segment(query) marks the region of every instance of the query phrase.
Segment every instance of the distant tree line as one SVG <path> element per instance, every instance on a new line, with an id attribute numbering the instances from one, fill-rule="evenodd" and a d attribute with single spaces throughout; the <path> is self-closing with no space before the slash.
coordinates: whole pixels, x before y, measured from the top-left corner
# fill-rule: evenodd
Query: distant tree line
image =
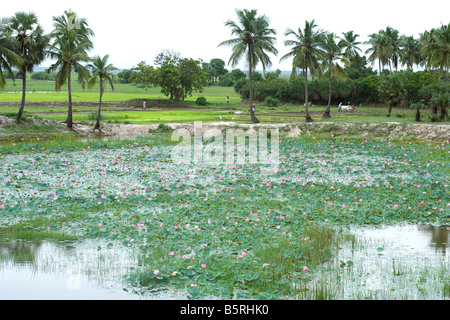
<path id="1" fill-rule="evenodd" d="M 400 35 L 398 31 L 390 27 L 370 35 L 366 44 L 371 45 L 365 53 L 368 57 L 362 56 L 357 34 L 352 31 L 344 32 L 341 36 L 319 29 L 314 20 L 306 21 L 303 28 L 293 29 L 288 28 L 284 34 L 290 38 L 283 43 L 292 50 L 280 58 L 280 62 L 288 59 L 292 61 L 291 78 L 287 82 L 280 79 L 266 79 L 265 69 L 272 64 L 268 54 L 278 55 L 274 46 L 276 31 L 270 27 L 269 18 L 264 15 L 257 16 L 257 10 L 236 10 L 238 21 L 225 21 L 225 26 L 229 27 L 234 38 L 221 42 L 219 46 L 227 45 L 232 47 L 229 63 L 234 66 L 242 59 L 246 60 L 249 70 L 248 79 L 239 80 L 234 86 L 236 91 L 245 99 L 249 100 L 250 112 L 254 123 L 260 122 L 253 114 L 253 99 L 262 100 L 269 98 L 273 106 L 276 98 L 282 101 L 304 101 L 306 121 L 313 122 L 308 110 L 309 102 L 328 103 L 322 118 L 331 118 L 330 107 L 332 102 L 365 103 L 387 103 L 389 107 L 387 117 L 391 114 L 392 107 L 404 104 L 410 105 L 419 101 L 433 104 L 433 111 L 438 103 L 442 111 L 441 120 L 446 118 L 446 110 L 450 100 L 450 92 L 448 83 L 450 55 L 450 23 L 423 33 L 418 40 L 410 36 Z M 259 81 L 253 77 L 257 64 L 263 65 L 263 80 Z M 378 65 L 378 73 L 366 66 L 367 62 Z M 414 66 L 424 67 L 426 71 L 412 72 Z M 407 71 L 398 72 L 400 65 L 407 66 Z"/>
<path id="2" fill-rule="evenodd" d="M 259 122 L 254 113 L 253 99 L 262 100 L 270 98 L 271 105 L 276 105 L 276 101 L 304 101 L 306 121 L 312 121 L 308 111 L 309 102 L 327 105 L 323 118 L 330 117 L 330 104 L 340 102 L 357 104 L 366 103 L 389 103 L 388 117 L 394 106 L 422 103 L 432 106 L 433 110 L 443 110 L 440 119 L 444 119 L 450 98 L 449 87 L 450 23 L 424 32 L 417 38 L 400 34 L 398 30 L 388 27 L 370 35 L 366 44 L 371 45 L 363 56 L 360 48 L 359 35 L 350 30 L 339 35 L 319 29 L 314 20 L 306 21 L 303 28 L 285 30 L 285 36 L 289 37 L 283 44 L 291 50 L 280 59 L 292 61 L 291 77 L 287 79 L 279 78 L 280 72 L 267 72 L 272 65 L 270 55 L 279 55 L 275 45 L 277 31 L 270 27 L 268 16 L 257 14 L 256 10 L 236 10 L 237 21 L 225 21 L 225 26 L 230 28 L 233 38 L 222 42 L 218 46 L 232 46 L 232 51 L 228 64 L 234 69 L 230 72 L 225 67 L 226 63 L 220 59 L 212 59 L 208 62 L 181 57 L 180 53 L 164 50 L 155 57 L 152 66 L 143 61 L 130 70 L 119 71 L 106 61 L 110 55 L 90 57 L 89 53 L 93 47 L 92 37 L 95 35 L 84 18 L 78 18 L 75 12 L 69 10 L 60 16 L 53 17 L 53 30 L 45 35 L 35 13 L 17 12 L 14 16 L 0 19 L 0 90 L 5 88 L 7 79 L 20 79 L 22 83 L 22 99 L 16 120 L 19 124 L 25 106 L 27 81 L 26 73 L 30 73 L 48 57 L 55 61 L 45 72 L 33 75 L 34 79 L 54 79 L 56 92 L 67 85 L 68 99 L 67 127 L 72 128 L 72 94 L 71 85 L 74 75 L 83 88 L 100 83 L 99 115 L 104 85 L 109 85 L 114 90 L 113 82 L 132 83 L 143 88 L 158 87 L 170 99 L 184 99 L 195 91 L 201 91 L 208 85 L 233 86 L 243 99 L 248 99 L 252 122 Z M 243 60 L 248 68 L 247 73 L 235 68 Z M 413 67 L 421 67 L 425 71 L 413 72 Z M 257 65 L 261 66 L 262 74 L 255 72 Z M 368 63 L 377 67 L 377 71 L 372 70 Z M 402 71 L 398 71 L 401 66 L 407 67 Z"/>

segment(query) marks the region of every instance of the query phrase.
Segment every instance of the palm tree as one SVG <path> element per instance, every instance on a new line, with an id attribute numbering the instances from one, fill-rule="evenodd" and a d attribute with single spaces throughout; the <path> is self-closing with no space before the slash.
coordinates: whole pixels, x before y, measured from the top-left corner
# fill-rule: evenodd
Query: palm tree
<path id="1" fill-rule="evenodd" d="M 16 122 L 20 123 L 25 105 L 26 93 L 26 72 L 33 73 L 34 67 L 40 64 L 45 60 L 47 47 L 49 43 L 49 37 L 45 35 L 43 29 L 38 23 L 38 17 L 33 13 L 18 12 L 9 20 L 9 28 L 14 35 L 14 40 L 13 51 L 22 58 L 22 62 L 19 67 L 18 75 L 22 76 L 22 98 L 20 108 L 16 118 Z"/>
<path id="2" fill-rule="evenodd" d="M 392 64 L 396 71 L 398 71 L 399 58 L 400 52 L 400 44 L 399 31 L 389 26 L 383 31 L 382 31 L 384 34 L 388 39 L 390 50 L 389 58 L 388 58 L 390 69 L 391 73 L 392 72 L 391 65 L 391 61 L 392 59 Z"/>
<path id="3" fill-rule="evenodd" d="M 14 66 L 19 66 L 23 63 L 23 59 L 12 50 L 14 40 L 12 38 L 11 33 L 8 29 L 9 19 L 5 18 L 0 18 L 0 89 L 3 90 L 6 86 L 6 81 L 3 72 L 4 69 L 14 81 L 15 76 L 12 68 Z"/>
<path id="4" fill-rule="evenodd" d="M 111 64 L 108 64 L 109 55 L 105 55 L 103 58 L 98 55 L 92 59 L 92 63 L 86 66 L 91 69 L 92 75 L 91 79 L 89 80 L 88 87 L 91 88 L 96 84 L 99 79 L 100 83 L 100 97 L 98 109 L 97 120 L 95 125 L 94 130 L 100 130 L 101 108 L 102 100 L 103 92 L 104 94 L 103 82 L 107 81 L 111 87 L 114 92 L 113 77 L 112 71 L 119 70 Z"/>
<path id="5" fill-rule="evenodd" d="M 412 69 L 414 65 L 418 66 L 422 63 L 421 50 L 421 45 L 419 41 L 412 36 L 402 36 L 400 40 L 400 45 L 402 49 L 400 56 L 400 64 L 405 65 L 408 69 Z"/>
<path id="6" fill-rule="evenodd" d="M 276 38 L 272 36 L 277 34 L 274 29 L 269 28 L 269 19 L 265 15 L 257 16 L 257 10 L 235 10 L 238 17 L 238 23 L 230 20 L 225 23 L 226 26 L 231 28 L 231 34 L 237 37 L 220 43 L 219 46 L 229 45 L 233 46 L 232 53 L 229 62 L 234 68 L 244 57 L 249 69 L 248 75 L 250 83 L 250 92 L 249 94 L 251 119 L 253 123 L 260 123 L 254 114 L 253 105 L 253 92 L 252 73 L 260 61 L 264 67 L 270 65 L 270 59 L 267 53 L 277 55 L 278 52 L 274 45 Z"/>
<path id="7" fill-rule="evenodd" d="M 94 34 L 88 27 L 85 19 L 81 19 L 77 20 L 76 13 L 67 10 L 62 16 L 57 17 L 53 17 L 55 30 L 50 34 L 54 41 L 50 48 L 49 53 L 50 57 L 57 61 L 50 66 L 47 72 L 53 72 L 58 70 L 55 82 L 55 90 L 60 91 L 61 87 L 67 84 L 69 98 L 68 115 L 65 122 L 68 128 L 73 129 L 72 104 L 71 77 L 74 70 L 78 75 L 78 81 L 84 89 L 85 83 L 89 78 L 89 71 L 80 63 L 85 62 L 89 62 L 89 58 L 86 53 L 93 47 L 90 37 Z"/>
<path id="8" fill-rule="evenodd" d="M 324 32 L 321 30 L 314 30 L 317 26 L 314 20 L 310 21 L 311 22 L 306 21 L 304 30 L 298 29 L 297 33 L 291 29 L 287 29 L 284 36 L 293 36 L 294 40 L 286 40 L 284 45 L 293 47 L 291 51 L 282 57 L 280 61 L 287 60 L 285 59 L 293 57 L 292 72 L 293 77 L 296 73 L 296 69 L 303 69 L 305 79 L 305 105 L 306 121 L 311 122 L 313 121 L 308 111 L 308 70 L 313 75 L 320 71 L 319 64 L 319 60 L 324 60 L 324 52 L 320 46 L 323 42 Z"/>
<path id="9" fill-rule="evenodd" d="M 358 46 L 362 43 L 357 41 L 359 34 L 354 34 L 354 32 L 353 31 L 349 31 L 341 34 L 344 36 L 340 39 L 339 46 L 343 48 L 344 49 L 343 56 L 343 61 L 346 66 L 350 66 L 352 58 L 356 56 L 360 56 L 358 52 L 361 52 L 361 50 Z"/>
<path id="10" fill-rule="evenodd" d="M 422 45 L 421 54 L 424 61 L 426 71 L 427 70 L 429 70 L 433 67 L 431 59 L 432 59 L 433 48 L 434 48 L 438 40 L 437 39 L 437 29 L 431 29 L 430 31 L 426 31 L 422 34 L 420 34 L 420 41 Z"/>
<path id="11" fill-rule="evenodd" d="M 342 50 L 343 46 L 342 42 L 336 43 L 337 36 L 333 33 L 328 33 L 323 40 L 322 47 L 325 52 L 322 67 L 324 68 L 323 72 L 328 72 L 329 80 L 329 93 L 328 104 L 326 109 L 323 115 L 323 118 L 331 118 L 330 111 L 332 92 L 332 77 L 341 78 L 345 78 L 346 74 L 343 68 L 338 64 L 338 60 L 339 60 L 343 57 Z"/>
<path id="12" fill-rule="evenodd" d="M 439 79 L 440 81 L 444 72 L 447 78 L 449 73 L 450 57 L 450 23 L 447 25 L 443 25 L 438 29 L 436 31 L 436 42 L 432 43 L 430 47 L 431 54 L 430 61 L 432 65 L 439 68 Z"/>
<path id="13" fill-rule="evenodd" d="M 382 72 L 382 67 L 389 63 L 392 51 L 391 44 L 388 37 L 384 33 L 382 29 L 378 33 L 374 33 L 369 35 L 369 40 L 365 43 L 372 46 L 366 50 L 366 54 L 369 54 L 368 59 L 370 62 L 375 63 L 376 60 L 378 60 L 379 68 L 379 76 Z"/>

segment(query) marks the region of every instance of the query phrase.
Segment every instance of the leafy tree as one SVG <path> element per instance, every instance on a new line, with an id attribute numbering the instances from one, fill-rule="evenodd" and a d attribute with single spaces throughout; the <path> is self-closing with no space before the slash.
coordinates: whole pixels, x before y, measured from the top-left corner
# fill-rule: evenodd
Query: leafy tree
<path id="1" fill-rule="evenodd" d="M 161 87 L 161 92 L 167 96 L 171 96 L 169 98 L 170 100 L 177 99 L 182 96 L 183 92 L 182 92 L 180 87 L 181 81 L 181 72 L 177 64 L 177 61 L 166 58 L 166 59 L 157 70 L 156 84 Z"/>
<path id="2" fill-rule="evenodd" d="M 404 84 L 400 77 L 396 75 L 390 75 L 382 77 L 378 87 L 379 96 L 382 101 L 388 103 L 389 106 L 387 116 L 385 117 L 390 117 L 392 108 L 397 106 L 403 102 L 407 94 Z"/>
<path id="3" fill-rule="evenodd" d="M 45 60 L 47 47 L 49 43 L 49 37 L 44 34 L 43 28 L 39 25 L 37 16 L 33 13 L 18 12 L 9 20 L 9 28 L 14 36 L 13 51 L 22 58 L 22 62 L 19 66 L 19 70 L 18 75 L 22 75 L 22 98 L 20 107 L 15 122 L 20 123 L 24 111 L 26 96 L 26 72 L 33 73 L 34 67 L 40 64 Z"/>
<path id="4" fill-rule="evenodd" d="M 128 70 L 124 70 L 118 73 L 117 76 L 119 80 L 120 83 L 130 83 L 130 78 L 133 72 L 134 71 L 130 70 L 126 69 Z"/>
<path id="5" fill-rule="evenodd" d="M 402 81 L 404 85 L 407 94 L 405 98 L 408 106 L 412 102 L 418 102 L 420 99 L 419 94 L 419 90 L 424 87 L 426 87 L 437 82 L 438 80 L 437 76 L 436 76 L 431 73 L 424 71 L 413 72 L 410 68 L 407 70 L 403 70 L 397 73 L 397 75 Z"/>
<path id="6" fill-rule="evenodd" d="M 72 102 L 72 97 L 71 80 L 73 71 L 78 74 L 78 81 L 84 89 L 86 81 L 89 79 L 89 71 L 81 63 L 90 61 L 87 52 L 92 49 L 93 45 L 89 38 L 95 34 L 88 26 L 86 19 L 78 19 L 75 13 L 71 11 L 67 11 L 62 15 L 57 17 L 53 17 L 54 24 L 54 29 L 50 35 L 53 41 L 50 47 L 49 54 L 52 59 L 57 60 L 49 68 L 46 72 L 53 72 L 57 70 L 55 85 L 55 90 L 59 91 L 63 86 L 67 84 L 69 100 L 68 115 L 65 122 L 68 128 L 73 129 Z"/>
<path id="7" fill-rule="evenodd" d="M 266 80 L 274 80 L 278 78 L 279 76 L 279 74 L 275 72 L 270 72 L 266 73 Z"/>
<path id="8" fill-rule="evenodd" d="M 225 63 L 222 59 L 214 58 L 216 59 L 211 59 L 209 66 L 210 66 L 209 75 L 211 78 L 213 83 L 215 83 L 220 76 L 224 75 L 229 72 L 228 71 L 225 67 Z"/>
<path id="9" fill-rule="evenodd" d="M 276 31 L 269 27 L 269 19 L 265 15 L 257 16 L 257 10 L 245 10 L 235 10 L 238 17 L 238 23 L 230 20 L 225 23 L 225 26 L 230 27 L 232 35 L 237 37 L 220 43 L 219 46 L 229 45 L 233 46 L 232 53 L 229 62 L 232 66 L 236 66 L 240 62 L 242 58 L 245 58 L 249 71 L 248 75 L 250 87 L 250 96 L 249 94 L 251 121 L 254 123 L 260 123 L 256 117 L 253 110 L 253 79 L 252 74 L 259 61 L 266 66 L 270 60 L 266 53 L 279 54 L 274 45 L 276 39 L 272 35 L 276 35 Z"/>
<path id="10" fill-rule="evenodd" d="M 175 62 L 176 62 L 183 58 L 182 57 L 181 53 L 177 51 L 166 49 L 163 50 L 155 56 L 154 61 L 154 65 L 156 66 L 160 66 L 168 59 Z"/>
<path id="11" fill-rule="evenodd" d="M 361 56 L 357 55 L 359 56 L 354 56 L 350 58 L 350 64 L 345 66 L 344 70 L 347 75 L 348 79 L 358 79 L 366 77 L 372 75 L 376 75 L 376 73 L 371 67 L 367 66 L 367 59 L 365 56 Z"/>
<path id="12" fill-rule="evenodd" d="M 246 78 L 246 74 L 242 71 L 239 69 L 235 69 L 231 71 L 231 74 L 236 81 L 242 79 Z"/>
<path id="13" fill-rule="evenodd" d="M 111 64 L 108 64 L 109 55 L 106 55 L 103 57 L 98 56 L 98 55 L 92 59 L 91 58 L 91 63 L 87 67 L 91 69 L 92 74 L 87 87 L 91 88 L 95 86 L 98 80 L 100 87 L 100 96 L 98 110 L 97 120 L 93 130 L 100 130 L 101 109 L 102 101 L 104 90 L 103 84 L 105 81 L 108 82 L 114 92 L 113 77 L 113 71 L 118 69 Z"/>
<path id="14" fill-rule="evenodd" d="M 293 47 L 291 51 L 282 57 L 280 61 L 286 60 L 288 58 L 293 58 L 292 71 L 292 76 L 295 76 L 297 69 L 302 69 L 304 74 L 305 98 L 305 104 L 306 122 L 313 122 L 308 110 L 308 69 L 313 75 L 320 71 L 320 66 L 319 61 L 324 59 L 324 52 L 320 46 L 323 42 L 324 32 L 321 30 L 314 30 L 317 26 L 314 20 L 308 22 L 306 20 L 304 29 L 299 28 L 297 33 L 291 29 L 287 29 L 285 33 L 286 36 L 293 36 L 294 40 L 286 40 L 284 45 Z"/>
<path id="15" fill-rule="evenodd" d="M 182 93 L 182 99 L 184 102 L 185 96 L 192 95 L 193 90 L 197 91 L 202 92 L 203 88 L 207 85 L 207 75 L 202 69 L 200 65 L 202 61 L 198 61 L 188 58 L 184 58 L 179 61 L 180 78 L 180 82 Z"/>
<path id="16" fill-rule="evenodd" d="M 142 88 L 151 88 L 152 86 L 157 84 L 158 73 L 158 69 L 156 69 L 152 66 L 147 65 L 145 61 L 141 61 L 136 67 L 131 68 L 132 73 L 129 79 L 130 83 L 133 83 L 137 85 Z"/>
<path id="17" fill-rule="evenodd" d="M 341 78 L 347 78 L 344 69 L 340 66 L 338 62 L 343 56 L 341 51 L 343 46 L 341 43 L 336 43 L 337 36 L 333 33 L 328 33 L 323 39 L 322 47 L 324 51 L 324 58 L 322 66 L 324 71 L 328 73 L 329 81 L 329 91 L 328 104 L 326 109 L 323 115 L 323 118 L 331 118 L 330 109 L 331 105 L 332 91 L 332 77 Z"/>

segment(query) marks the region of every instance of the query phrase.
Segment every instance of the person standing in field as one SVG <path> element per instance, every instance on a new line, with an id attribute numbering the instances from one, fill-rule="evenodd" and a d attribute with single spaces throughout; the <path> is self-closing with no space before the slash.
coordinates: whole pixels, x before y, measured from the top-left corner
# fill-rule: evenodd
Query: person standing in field
<path id="1" fill-rule="evenodd" d="M 229 96 L 228 95 L 226 100 L 227 102 L 227 106 L 229 103 Z"/>
<path id="2" fill-rule="evenodd" d="M 143 104 L 143 109 L 146 109 L 146 102 L 144 99 Z"/>

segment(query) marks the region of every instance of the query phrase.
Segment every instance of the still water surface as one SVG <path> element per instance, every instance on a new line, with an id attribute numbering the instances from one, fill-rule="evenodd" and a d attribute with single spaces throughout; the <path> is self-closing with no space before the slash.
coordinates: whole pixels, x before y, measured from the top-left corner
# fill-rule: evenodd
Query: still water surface
<path id="1" fill-rule="evenodd" d="M 130 250 L 119 246 L 110 248 L 96 241 L 60 243 L 46 242 L 35 243 L 18 240 L 0 242 L 0 300 L 111 300 L 164 299 L 186 299 L 182 292 L 167 292 L 154 295 L 134 292 L 122 279 L 134 265 L 135 258 Z M 364 299 L 364 292 L 389 291 L 389 297 L 382 293 L 381 298 L 390 298 L 393 291 L 397 290 L 400 298 L 415 299 L 421 296 L 411 295 L 411 290 L 404 294 L 391 284 L 392 274 L 396 276 L 411 273 L 426 260 L 426 264 L 421 268 L 443 268 L 449 270 L 449 227 L 425 226 L 399 226 L 393 227 L 356 229 L 351 232 L 358 237 L 358 248 L 341 248 L 334 262 L 347 267 L 351 261 L 352 271 L 339 275 L 347 282 L 343 284 L 342 294 L 336 299 Z M 440 293 L 432 294 L 432 297 L 441 299 Z"/>

